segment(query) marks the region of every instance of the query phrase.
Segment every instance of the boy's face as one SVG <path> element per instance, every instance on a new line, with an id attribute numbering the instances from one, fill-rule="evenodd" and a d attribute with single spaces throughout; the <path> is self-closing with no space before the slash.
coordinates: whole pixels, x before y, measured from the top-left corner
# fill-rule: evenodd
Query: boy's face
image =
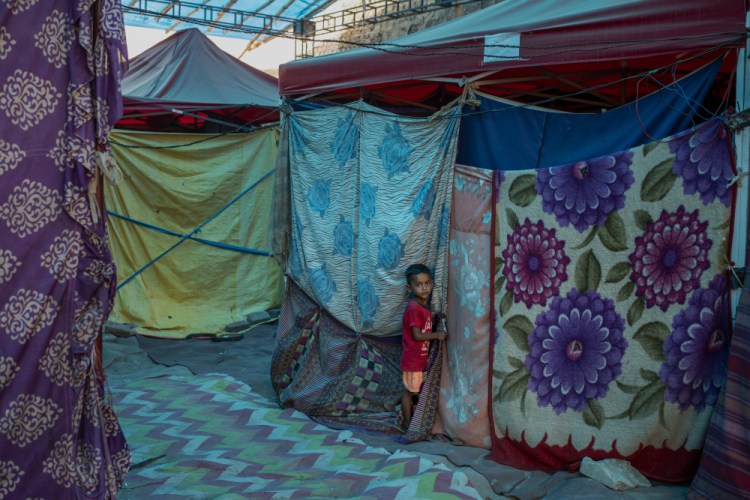
<path id="1" fill-rule="evenodd" d="M 433 288 L 433 283 L 431 274 L 423 273 L 411 276 L 407 288 L 408 290 L 424 304 L 428 300 Z"/>

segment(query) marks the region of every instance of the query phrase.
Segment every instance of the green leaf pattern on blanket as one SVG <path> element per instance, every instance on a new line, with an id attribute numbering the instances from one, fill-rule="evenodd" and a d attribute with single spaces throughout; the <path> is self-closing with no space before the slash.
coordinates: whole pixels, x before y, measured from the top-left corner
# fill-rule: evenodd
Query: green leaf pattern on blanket
<path id="1" fill-rule="evenodd" d="M 622 280 L 632 272 L 632 265 L 628 262 L 621 262 L 616 264 L 608 271 L 605 279 L 605 283 L 616 283 Z"/>
<path id="2" fill-rule="evenodd" d="M 641 187 L 641 197 L 642 201 L 655 202 L 663 200 L 672 188 L 677 178 L 672 172 L 672 167 L 673 161 L 670 159 L 662 162 L 655 166 L 646 176 Z"/>
<path id="3" fill-rule="evenodd" d="M 521 207 L 529 206 L 537 195 L 535 187 L 535 175 L 527 174 L 519 177 L 514 180 L 510 187 L 509 196 L 511 201 L 515 204 Z"/>
<path id="4" fill-rule="evenodd" d="M 645 301 L 641 298 L 637 298 L 633 303 L 628 310 L 627 315 L 628 325 L 632 326 L 642 317 L 645 307 Z"/>
<path id="5" fill-rule="evenodd" d="M 640 327 L 632 338 L 640 343 L 647 355 L 656 361 L 663 362 L 665 359 L 662 346 L 669 335 L 670 329 L 665 323 L 658 322 L 650 322 Z"/>
<path id="6" fill-rule="evenodd" d="M 603 406 L 597 400 L 589 400 L 588 406 L 586 408 L 583 413 L 583 419 L 586 424 L 592 427 L 601 428 L 606 418 Z"/>
<path id="7" fill-rule="evenodd" d="M 501 315 L 506 315 L 512 306 L 513 302 L 513 296 L 511 292 L 506 292 L 503 296 L 501 301 L 500 306 Z"/>
<path id="8" fill-rule="evenodd" d="M 599 286 L 601 279 L 601 265 L 592 250 L 587 250 L 580 258 L 575 270 L 575 278 L 576 288 L 581 292 L 588 290 L 596 290 Z"/>
<path id="9" fill-rule="evenodd" d="M 635 289 L 635 285 L 632 281 L 628 281 L 617 293 L 617 302 L 624 302 L 629 299 Z"/>
<path id="10" fill-rule="evenodd" d="M 498 393 L 495 398 L 502 401 L 511 401 L 520 399 L 526 392 L 530 375 L 523 365 L 521 361 L 509 356 L 509 360 L 513 365 L 513 361 L 517 362 L 520 366 L 508 374 L 504 377 Z"/>
<path id="11" fill-rule="evenodd" d="M 519 349 L 526 353 L 529 351 L 528 341 L 528 337 L 534 326 L 529 319 L 520 315 L 515 315 L 507 320 L 504 325 L 504 331 L 509 334 L 510 337 Z"/>
<path id="12" fill-rule="evenodd" d="M 624 222 L 621 216 L 616 212 L 612 212 L 609 216 L 604 226 L 599 229 L 598 235 L 603 245 L 608 249 L 614 252 L 624 251 L 628 248 L 627 241 L 627 236 Z"/>
<path id="13" fill-rule="evenodd" d="M 649 212 L 642 210 L 636 210 L 634 213 L 634 218 L 636 226 L 642 231 L 644 231 L 649 223 L 653 222 L 653 219 Z"/>
<path id="14" fill-rule="evenodd" d="M 598 232 L 599 226 L 593 226 L 586 237 L 582 242 L 577 245 L 572 247 L 573 250 L 576 250 L 584 248 L 592 242 L 596 236 Z"/>
<path id="15" fill-rule="evenodd" d="M 517 216 L 514 211 L 509 208 L 506 209 L 507 222 L 508 226 L 512 229 L 515 229 L 519 224 L 519 220 Z"/>

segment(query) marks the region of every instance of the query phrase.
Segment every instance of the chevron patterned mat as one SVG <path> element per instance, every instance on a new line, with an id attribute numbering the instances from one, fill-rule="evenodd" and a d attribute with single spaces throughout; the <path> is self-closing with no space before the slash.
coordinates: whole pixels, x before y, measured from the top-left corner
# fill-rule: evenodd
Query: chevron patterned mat
<path id="1" fill-rule="evenodd" d="M 121 498 L 238 498 L 309 498 L 354 497 L 364 499 L 391 498 L 481 498 L 465 474 L 411 453 L 400 451 L 392 454 L 384 449 L 370 447 L 347 431 L 336 431 L 313 422 L 303 414 L 292 409 L 281 410 L 276 404 L 254 393 L 247 385 L 220 373 L 190 377 L 173 376 L 142 379 L 110 387 L 118 417 L 133 453 L 133 464 L 121 494 Z"/>

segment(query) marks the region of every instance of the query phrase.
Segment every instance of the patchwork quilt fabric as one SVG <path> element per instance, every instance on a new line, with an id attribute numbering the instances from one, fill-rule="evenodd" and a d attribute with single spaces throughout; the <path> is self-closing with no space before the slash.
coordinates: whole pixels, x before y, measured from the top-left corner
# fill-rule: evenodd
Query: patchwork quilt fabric
<path id="1" fill-rule="evenodd" d="M 458 107 L 431 120 L 396 116 L 360 102 L 351 106 L 292 113 L 286 117 L 292 216 L 291 244 L 287 272 L 305 291 L 338 320 L 354 331 L 379 336 L 399 334 L 406 294 L 403 272 L 409 264 L 421 262 L 435 271 L 434 309 L 445 310 L 447 240 L 451 184 L 458 126 Z"/>
<path id="2" fill-rule="evenodd" d="M 730 242 L 733 167 L 728 131 L 716 119 L 668 140 L 575 163 L 546 169 L 502 174 L 497 209 L 495 315 L 496 338 L 493 348 L 492 406 L 494 429 L 492 457 L 500 462 L 524 469 L 576 469 L 583 456 L 625 458 L 649 477 L 672 481 L 688 480 L 695 473 L 710 416 L 724 379 L 730 327 L 726 275 Z"/>
<path id="3" fill-rule="evenodd" d="M 390 436 L 406 443 L 426 439 L 434 425 L 440 388 L 441 349 L 438 343 L 433 343 L 429 359 L 429 367 L 409 429 L 404 429 L 398 405 L 403 391 L 402 374 L 400 367 L 401 337 L 374 337 L 357 334 L 344 326 L 320 307 L 297 286 L 290 281 L 286 299 L 280 315 L 271 368 L 271 381 L 282 407 L 295 407 L 317 421 L 336 428 L 357 429 Z"/>

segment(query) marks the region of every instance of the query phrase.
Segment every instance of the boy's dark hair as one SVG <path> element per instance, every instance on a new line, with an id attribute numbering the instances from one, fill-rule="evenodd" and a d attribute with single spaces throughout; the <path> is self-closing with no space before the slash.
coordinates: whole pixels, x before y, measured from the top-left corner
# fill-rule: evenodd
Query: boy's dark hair
<path id="1" fill-rule="evenodd" d="M 407 284 L 411 285 L 411 278 L 419 274 L 428 274 L 432 279 L 432 272 L 428 267 L 420 263 L 410 265 L 406 270 L 405 275 Z"/>

